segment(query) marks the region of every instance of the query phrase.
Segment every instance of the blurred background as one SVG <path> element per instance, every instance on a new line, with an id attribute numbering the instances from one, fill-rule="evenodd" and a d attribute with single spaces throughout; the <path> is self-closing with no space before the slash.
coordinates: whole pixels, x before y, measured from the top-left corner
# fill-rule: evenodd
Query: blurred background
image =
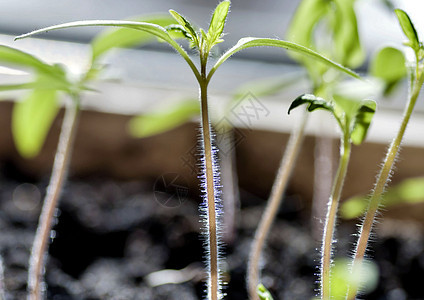
<path id="1" fill-rule="evenodd" d="M 105 70 L 100 81 L 94 85 L 95 91 L 85 93 L 82 100 L 82 113 L 71 164 L 70 180 L 64 193 L 47 273 L 49 299 L 198 299 L 203 290 L 201 265 L 202 251 L 197 209 L 199 199 L 196 154 L 198 119 L 195 115 L 187 123 L 160 134 L 144 138 L 132 137 L 127 126 L 133 117 L 165 109 L 174 103 L 197 98 L 197 83 L 186 63 L 163 43 L 151 43 L 138 48 L 116 51 L 104 57 Z M 278 165 L 290 132 L 297 124 L 298 111 L 287 117 L 287 109 L 292 100 L 312 87 L 302 68 L 282 50 L 260 48 L 241 51 L 218 70 L 210 84 L 211 112 L 218 123 L 227 108 L 233 115 L 235 142 L 221 160 L 235 166 L 232 179 L 236 188 L 230 196 L 234 210 L 225 235 L 227 259 L 228 299 L 246 299 L 244 284 L 247 253 L 253 233 L 271 188 Z M 334 121 L 325 114 L 318 113 L 311 116 L 306 130 L 307 136 L 265 254 L 264 283 L 278 299 L 308 299 L 314 297 L 317 254 L 325 204 L 338 158 L 338 133 Z M 48 0 L 4 1 L 0 2 L 0 43 L 26 51 L 47 62 L 63 64 L 76 76 L 87 68 L 91 55 L 88 44 L 103 28 L 83 28 L 54 31 L 29 39 L 13 41 L 15 36 L 46 26 L 79 20 L 123 19 L 155 13 L 166 13 L 171 8 L 183 14 L 199 27 L 207 28 L 211 14 L 218 1 L 146 1 L 76 0 L 69 2 Z M 376 258 L 380 271 L 378 285 L 365 299 L 424 299 L 419 281 L 424 277 L 424 195 L 422 191 L 424 171 L 424 104 L 421 96 L 407 132 L 402 152 L 391 183 L 399 187 L 393 204 L 387 207 L 379 224 L 371 256 Z M 0 158 L 1 228 L 10 232 L 0 238 L 0 249 L 5 265 L 5 279 L 8 299 L 23 299 L 27 256 L 51 169 L 63 112 L 56 118 L 40 154 L 30 159 L 22 158 L 15 148 L 10 127 L 13 104 L 23 92 L 8 92 L 0 94 Z M 388 144 L 395 135 L 405 102 L 408 88 L 405 80 L 389 97 L 377 98 L 378 108 L 365 144 L 354 148 L 343 199 L 369 192 Z M 357 0 L 355 5 L 360 36 L 367 58 L 357 71 L 365 75 L 373 54 L 383 46 L 401 47 L 404 38 L 392 8 L 401 8 L 408 12 L 422 38 L 424 34 L 424 1 Z M 225 31 L 225 40 L 214 53 L 215 58 L 245 36 L 284 38 L 299 1 L 267 0 L 233 0 Z M 339 256 L 349 255 L 355 231 L 355 220 L 343 220 L 338 233 Z M 172 207 L 164 205 L 158 193 L 176 193 L 159 184 L 177 178 L 186 192 Z M 255 89 L 265 80 L 283 86 L 277 93 L 256 94 Z M 417 179 L 413 199 L 398 194 L 407 179 Z M 0 81 L 13 82 L 25 75 L 1 67 Z M 164 283 L 151 275 L 163 269 L 178 270 L 181 280 L 164 273 Z M 371 81 L 366 89 L 370 96 L 375 95 Z M 325 178 L 318 187 L 312 183 L 318 178 Z M 251 116 L 239 112 L 251 109 Z M 236 97 L 239 104 L 230 103 Z"/>

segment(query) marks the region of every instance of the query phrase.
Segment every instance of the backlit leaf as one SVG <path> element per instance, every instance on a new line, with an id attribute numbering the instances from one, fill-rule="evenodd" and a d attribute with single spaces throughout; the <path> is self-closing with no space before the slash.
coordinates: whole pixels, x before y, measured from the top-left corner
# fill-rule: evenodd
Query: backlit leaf
<path id="1" fill-rule="evenodd" d="M 356 0 L 334 0 L 332 5 L 331 14 L 332 26 L 334 45 L 334 54 L 332 57 L 337 60 L 342 64 L 352 68 L 358 67 L 364 62 L 365 54 L 360 42 L 356 15 L 354 7 Z"/>
<path id="2" fill-rule="evenodd" d="M 0 48 L 0 64 L 12 65 L 14 67 L 20 67 L 33 69 L 33 70 L 54 76 L 57 72 L 61 72 L 55 67 L 45 63 L 33 56 L 27 53 L 14 48 L 9 47 L 1 45 Z"/>
<path id="3" fill-rule="evenodd" d="M 271 294 L 266 288 L 263 284 L 259 284 L 257 288 L 257 293 L 260 300 L 273 300 L 273 298 Z"/>
<path id="4" fill-rule="evenodd" d="M 420 45 L 418 35 L 416 30 L 411 20 L 406 12 L 400 9 L 394 9 L 401 27 L 405 35 L 408 39 L 407 45 L 409 46 L 416 51 L 418 51 Z"/>
<path id="5" fill-rule="evenodd" d="M 189 36 L 192 41 L 193 41 L 194 45 L 198 47 L 199 45 L 196 31 L 195 30 L 191 23 L 183 16 L 177 12 L 171 9 L 169 12 L 176 21 L 184 28 L 186 32 Z"/>
<path id="6" fill-rule="evenodd" d="M 142 45 L 151 41 L 155 39 L 152 35 L 146 32 L 140 31 L 136 31 L 126 28 L 114 28 L 105 31 L 96 36 L 91 43 L 93 55 L 93 60 L 95 60 L 100 56 L 110 50 L 114 48 L 131 47 L 138 45 Z M 174 19 L 168 16 L 142 16 L 131 19 L 133 21 L 142 22 L 146 22 L 158 25 L 164 27 L 175 23 Z"/>
<path id="7" fill-rule="evenodd" d="M 33 90 L 23 101 L 15 103 L 12 118 L 12 127 L 13 135 L 17 149 L 22 156 L 29 158 L 36 156 L 39 152 L 52 123 L 58 112 L 57 95 L 57 91 L 44 89 L 42 90 Z"/>
<path id="8" fill-rule="evenodd" d="M 208 42 L 211 48 L 216 44 L 222 41 L 220 38 L 223 32 L 224 27 L 225 25 L 226 17 L 227 17 L 230 5 L 230 1 L 222 1 L 216 8 L 211 19 L 207 35 Z"/>
<path id="9" fill-rule="evenodd" d="M 165 132 L 183 124 L 200 114 L 200 110 L 198 100 L 188 100 L 186 101 L 182 101 L 165 110 L 161 110 L 156 112 L 147 114 L 133 118 L 129 124 L 129 132 L 135 137 L 141 138 L 150 136 Z"/>
<path id="10" fill-rule="evenodd" d="M 424 177 L 417 177 L 404 180 L 400 183 L 394 186 L 387 188 L 386 192 L 384 193 L 382 202 L 385 208 L 389 208 L 396 205 L 406 204 L 423 203 L 424 201 Z M 368 196 L 355 196 L 345 201 L 341 207 L 341 216 L 346 219 L 351 219 L 359 217 L 364 213 L 368 202 Z"/>
<path id="11" fill-rule="evenodd" d="M 296 52 L 310 57 L 320 62 L 339 70 L 348 74 L 356 78 L 360 78 L 358 74 L 351 70 L 329 59 L 314 51 L 303 46 L 299 45 L 295 43 L 282 40 L 266 38 L 259 38 L 247 37 L 239 40 L 237 44 L 225 52 L 218 60 L 212 68 L 208 75 L 208 80 L 210 80 L 212 76 L 218 67 L 231 56 L 240 51 L 252 47 L 261 47 L 265 46 L 282 48 Z"/>
<path id="12" fill-rule="evenodd" d="M 176 50 L 186 61 L 196 77 L 196 78 L 200 78 L 200 75 L 195 65 L 188 55 L 186 51 L 172 38 L 165 28 L 156 24 L 149 23 L 145 22 L 125 21 L 107 20 L 91 20 L 89 21 L 81 21 L 71 22 L 53 26 L 47 27 L 24 34 L 17 37 L 14 39 L 16 40 L 25 38 L 50 31 L 55 30 L 78 27 L 103 26 L 117 27 L 128 28 L 141 31 L 146 32 L 155 36 L 161 39 L 166 42 Z"/>
<path id="13" fill-rule="evenodd" d="M 406 61 L 403 52 L 395 48 L 391 47 L 385 47 L 378 52 L 374 57 L 371 62 L 370 67 L 370 71 L 371 75 L 381 79 L 385 82 L 386 87 L 385 94 L 387 94 L 391 89 L 394 86 L 407 75 Z"/>
<path id="14" fill-rule="evenodd" d="M 330 285 L 331 295 L 331 299 L 336 300 L 345 300 L 348 286 L 349 285 L 352 287 L 358 288 L 364 293 L 368 293 L 375 289 L 377 285 L 379 272 L 377 265 L 371 261 L 367 261 L 361 264 L 361 268 L 356 270 L 352 274 L 350 266 L 351 261 L 347 259 L 336 259 L 332 267 L 331 272 L 331 280 Z"/>

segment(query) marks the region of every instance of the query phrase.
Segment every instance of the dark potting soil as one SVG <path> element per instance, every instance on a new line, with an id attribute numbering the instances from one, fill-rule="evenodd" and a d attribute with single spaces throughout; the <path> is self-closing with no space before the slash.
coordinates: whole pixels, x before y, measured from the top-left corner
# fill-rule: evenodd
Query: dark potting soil
<path id="1" fill-rule="evenodd" d="M 198 214 L 198 203 L 194 200 L 163 202 L 163 191 L 153 190 L 154 183 L 138 182 L 119 182 L 108 179 L 70 179 L 66 185 L 60 204 L 52 236 L 46 273 L 47 299 L 63 300 L 80 299 L 88 300 L 107 299 L 121 300 L 142 299 L 201 299 L 204 294 L 203 245 Z M 273 228 L 264 254 L 263 283 L 268 287 L 276 299 L 312 299 L 316 293 L 317 251 L 318 243 L 311 237 L 308 218 L 300 198 L 288 195 Z M 0 178 L 0 252 L 3 262 L 6 299 L 26 299 L 27 262 L 47 181 L 36 182 L 14 175 Z M 405 236 L 389 230 L 388 234 L 374 239 L 372 256 L 378 263 L 380 270 L 380 279 L 376 289 L 364 299 L 424 299 L 424 291 L 421 285 L 424 278 L 424 239 L 421 231 Z M 263 208 L 264 201 L 242 192 L 241 206 L 237 220 L 237 233 L 233 241 L 227 244 L 224 251 L 226 257 L 224 278 L 229 282 L 225 285 L 226 299 L 247 299 L 245 280 L 248 253 L 253 234 Z M 353 224 L 343 224 L 338 231 L 338 236 L 348 236 L 338 242 L 341 253 L 350 247 Z"/>

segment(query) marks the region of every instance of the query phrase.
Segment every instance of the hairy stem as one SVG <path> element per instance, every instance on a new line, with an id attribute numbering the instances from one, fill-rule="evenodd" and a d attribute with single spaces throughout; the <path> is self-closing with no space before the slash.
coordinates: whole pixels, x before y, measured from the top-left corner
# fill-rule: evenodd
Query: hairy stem
<path id="1" fill-rule="evenodd" d="M 235 236 L 237 213 L 240 204 L 239 193 L 237 186 L 238 179 L 237 178 L 235 162 L 234 137 L 234 132 L 231 124 L 224 122 L 221 128 L 217 128 L 216 133 L 217 137 L 216 140 L 219 151 L 220 171 L 221 181 L 226 183 L 222 186 L 223 204 L 223 209 L 225 212 L 222 222 L 222 226 L 226 229 L 223 233 L 223 240 L 226 245 L 233 244 Z"/>
<path id="2" fill-rule="evenodd" d="M 304 131 L 307 120 L 307 114 L 305 113 L 299 127 L 290 136 L 285 152 L 281 161 L 277 176 L 274 183 L 267 205 L 256 230 L 249 258 L 248 265 L 247 284 L 249 295 L 249 299 L 254 300 L 259 299 L 257 292 L 257 286 L 259 283 L 260 268 L 259 263 L 266 239 L 269 233 L 272 224 L 278 211 L 278 209 L 282 201 L 282 197 L 293 169 L 296 159 L 297 159 L 304 135 Z"/>
<path id="3" fill-rule="evenodd" d="M 211 128 L 209 118 L 207 95 L 207 84 L 205 72 L 206 64 L 202 64 L 200 87 L 201 119 L 203 147 L 204 153 L 206 196 L 207 205 L 208 245 L 209 246 L 208 253 L 209 276 L 208 283 L 208 299 L 215 300 L 219 299 L 219 279 L 218 250 L 217 225 L 216 205 L 215 201 L 216 195 L 214 176 L 213 155 L 211 135 Z"/>
<path id="4" fill-rule="evenodd" d="M 360 234 L 356 246 L 354 258 L 352 263 L 351 272 L 354 272 L 361 267 L 364 257 L 369 239 L 373 226 L 377 211 L 380 205 L 383 194 L 387 183 L 390 177 L 392 169 L 399 151 L 402 140 L 415 105 L 424 81 L 424 72 L 421 76 L 417 77 L 404 112 L 400 128 L 395 138 L 392 142 L 388 150 L 384 161 L 376 182 L 375 187 L 370 197 L 368 207 L 360 230 Z M 347 299 L 355 299 L 358 290 L 358 286 L 350 286 L 347 295 Z"/>
<path id="5" fill-rule="evenodd" d="M 79 111 L 78 99 L 74 99 L 73 103 L 66 108 L 61 130 L 57 149 L 54 161 L 51 178 L 48 186 L 41 213 L 39 220 L 39 224 L 36 232 L 29 262 L 28 281 L 28 300 L 38 300 L 42 299 L 42 284 L 45 265 L 46 254 L 52 226 L 52 223 L 64 181 L 66 177 L 74 139 L 76 130 Z"/>
<path id="6" fill-rule="evenodd" d="M 330 279 L 332 256 L 332 250 L 338 207 L 344 182 L 346 176 L 349 160 L 350 159 L 351 145 L 349 138 L 349 134 L 344 133 L 341 147 L 340 148 L 340 159 L 338 169 L 335 177 L 331 194 L 328 204 L 328 208 L 323 235 L 322 243 L 321 268 L 321 299 L 325 300 L 329 300 L 331 296 L 330 291 Z"/>

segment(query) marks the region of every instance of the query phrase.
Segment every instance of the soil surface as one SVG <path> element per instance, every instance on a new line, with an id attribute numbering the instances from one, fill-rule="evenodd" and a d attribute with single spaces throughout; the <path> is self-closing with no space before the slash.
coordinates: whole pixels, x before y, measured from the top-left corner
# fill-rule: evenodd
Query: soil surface
<path id="1" fill-rule="evenodd" d="M 117 181 L 107 178 L 71 178 L 66 185 L 60 204 L 52 237 L 46 273 L 47 299 L 61 300 L 82 299 L 87 300 L 108 299 L 121 300 L 142 299 L 201 299 L 204 294 L 203 244 L 198 213 L 198 202 L 182 182 L 177 193 L 159 182 Z M 269 238 L 269 244 L 264 254 L 263 282 L 270 290 L 276 299 L 312 299 L 316 293 L 316 268 L 318 256 L 316 249 L 319 245 L 311 235 L 310 218 L 299 197 L 288 193 Z M 25 299 L 28 259 L 42 201 L 49 178 L 34 180 L 16 172 L 13 167 L 4 166 L 0 174 L 0 252 L 3 260 L 4 280 L 6 299 Z M 424 240 L 422 231 L 403 222 L 401 225 L 385 226 L 381 236 L 375 236 L 372 254 L 380 267 L 380 278 L 377 288 L 363 299 L 424 299 L 424 292 L 421 285 L 424 277 Z M 241 190 L 241 207 L 237 214 L 236 235 L 232 241 L 228 241 L 224 251 L 225 257 L 226 299 L 247 299 L 245 280 L 248 253 L 253 234 L 263 208 L 264 201 Z M 338 233 L 338 237 L 347 236 L 338 241 L 340 256 L 349 252 L 354 224 L 342 223 Z"/>

